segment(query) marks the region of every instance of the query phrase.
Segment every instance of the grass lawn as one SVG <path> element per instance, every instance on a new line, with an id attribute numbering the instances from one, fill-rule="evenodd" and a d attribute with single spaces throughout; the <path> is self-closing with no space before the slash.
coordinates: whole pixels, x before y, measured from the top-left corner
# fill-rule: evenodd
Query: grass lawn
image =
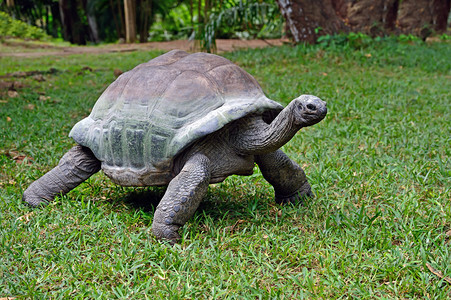
<path id="1" fill-rule="evenodd" d="M 37 298 L 206 299 L 227 298 L 236 299 L 363 298 L 420 298 L 449 299 L 451 293 L 451 241 L 451 48 L 449 43 L 419 44 L 401 44 L 385 41 L 360 49 L 289 46 L 235 52 L 224 54 L 256 77 L 269 97 L 284 104 L 303 93 L 317 95 L 328 102 L 329 114 L 320 124 L 301 130 L 283 149 L 304 168 L 317 197 L 302 206 L 280 206 L 274 203 L 272 187 L 265 181 L 256 166 L 254 175 L 247 177 L 232 176 L 221 184 L 211 185 L 207 196 L 194 216 L 181 231 L 183 238 L 180 244 L 172 247 L 157 242 L 150 231 L 154 208 L 164 191 L 154 188 L 126 188 L 115 185 L 100 172 L 71 192 L 44 208 L 32 209 L 22 202 L 21 195 L 28 185 L 56 165 L 62 155 L 75 143 L 67 137 L 71 127 L 88 114 L 99 95 L 115 78 L 114 69 L 127 70 L 160 54 L 156 52 L 115 53 L 89 56 L 80 55 L 54 58 L 0 58 L 0 76 L 11 72 L 56 69 L 53 73 L 23 77 L 0 77 L 3 86 L 14 84 L 16 92 L 2 89 L 0 95 L 0 297 Z"/>

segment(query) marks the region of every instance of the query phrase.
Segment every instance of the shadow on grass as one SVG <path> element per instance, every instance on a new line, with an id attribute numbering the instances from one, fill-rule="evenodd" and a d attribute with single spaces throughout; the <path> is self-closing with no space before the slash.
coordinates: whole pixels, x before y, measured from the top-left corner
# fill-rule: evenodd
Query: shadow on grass
<path id="1" fill-rule="evenodd" d="M 138 209 L 144 211 L 144 212 L 153 214 L 160 201 L 164 195 L 166 188 L 152 187 L 154 188 L 137 188 L 132 191 L 127 193 L 124 197 L 117 197 L 116 201 L 122 202 L 128 206 L 133 209 Z"/>
<path id="2" fill-rule="evenodd" d="M 256 213 L 266 214 L 270 208 L 267 202 L 258 198 L 257 195 L 248 195 L 232 196 L 224 190 L 218 189 L 210 189 L 202 201 L 196 211 L 195 216 L 201 223 L 206 216 L 215 221 L 222 220 L 226 214 L 230 220 L 235 221 L 242 219 L 249 220 L 254 218 Z M 141 210 L 146 213 L 153 215 L 156 208 L 164 195 L 166 191 L 166 187 L 153 187 L 144 189 L 135 189 L 127 193 L 123 197 L 119 197 L 113 200 L 124 204 L 131 210 Z"/>

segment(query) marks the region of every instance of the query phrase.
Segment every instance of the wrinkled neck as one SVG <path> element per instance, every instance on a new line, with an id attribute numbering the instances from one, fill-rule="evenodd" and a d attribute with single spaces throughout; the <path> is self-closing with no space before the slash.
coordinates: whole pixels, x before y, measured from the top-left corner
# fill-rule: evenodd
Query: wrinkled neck
<path id="1" fill-rule="evenodd" d="M 269 153 L 278 149 L 288 142 L 299 130 L 303 126 L 295 124 L 295 122 L 291 104 L 279 113 L 279 114 L 269 125 L 259 116 L 250 116 L 239 121 L 231 132 L 231 143 L 238 152 L 245 154 L 251 154 L 255 155 Z"/>

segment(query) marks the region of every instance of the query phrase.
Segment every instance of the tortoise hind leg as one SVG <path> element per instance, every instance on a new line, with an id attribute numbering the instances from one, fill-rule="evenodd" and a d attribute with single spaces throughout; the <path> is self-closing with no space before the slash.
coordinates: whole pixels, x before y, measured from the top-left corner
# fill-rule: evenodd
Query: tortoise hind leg
<path id="1" fill-rule="evenodd" d="M 100 170 L 101 164 L 93 154 L 90 149 L 79 145 L 76 145 L 62 157 L 58 165 L 33 183 L 26 189 L 23 195 L 23 200 L 33 206 L 38 206 L 53 201 L 56 195 L 60 194 L 66 194 L 92 175 Z"/>
<path id="2" fill-rule="evenodd" d="M 187 161 L 180 172 L 169 184 L 166 192 L 156 209 L 153 221 L 152 230 L 155 236 L 159 239 L 166 240 L 173 244 L 177 242 L 180 238 L 178 231 L 192 216 L 198 207 L 208 188 L 210 177 L 210 160 L 202 154 L 196 154 Z"/>
<path id="3" fill-rule="evenodd" d="M 306 197 L 313 197 L 310 185 L 302 168 L 295 162 L 290 159 L 280 148 L 279 150 L 266 154 L 256 156 L 256 161 L 265 179 L 274 187 L 275 193 L 275 201 L 280 204 L 289 202 L 294 203 L 301 202 Z"/>

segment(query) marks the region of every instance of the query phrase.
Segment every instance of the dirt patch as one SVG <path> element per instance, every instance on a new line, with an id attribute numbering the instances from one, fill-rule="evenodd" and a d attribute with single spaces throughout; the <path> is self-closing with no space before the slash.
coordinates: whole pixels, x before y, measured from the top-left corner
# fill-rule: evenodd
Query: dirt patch
<path id="1" fill-rule="evenodd" d="M 175 49 L 178 49 L 190 52 L 200 51 L 193 41 L 183 40 L 175 40 L 177 41 L 159 42 L 153 42 L 137 44 L 114 44 L 98 46 L 80 46 L 60 47 L 42 52 L 22 52 L 18 49 L 17 52 L 0 53 L 0 57 L 10 56 L 17 57 L 30 57 L 53 56 L 62 56 L 78 54 L 96 54 L 116 52 L 146 51 L 151 50 L 160 50 L 167 51 Z M 254 40 L 220 39 L 216 40 L 218 53 L 227 52 L 240 49 L 255 48 L 262 48 L 272 46 L 279 46 L 290 42 L 286 39 Z"/>

